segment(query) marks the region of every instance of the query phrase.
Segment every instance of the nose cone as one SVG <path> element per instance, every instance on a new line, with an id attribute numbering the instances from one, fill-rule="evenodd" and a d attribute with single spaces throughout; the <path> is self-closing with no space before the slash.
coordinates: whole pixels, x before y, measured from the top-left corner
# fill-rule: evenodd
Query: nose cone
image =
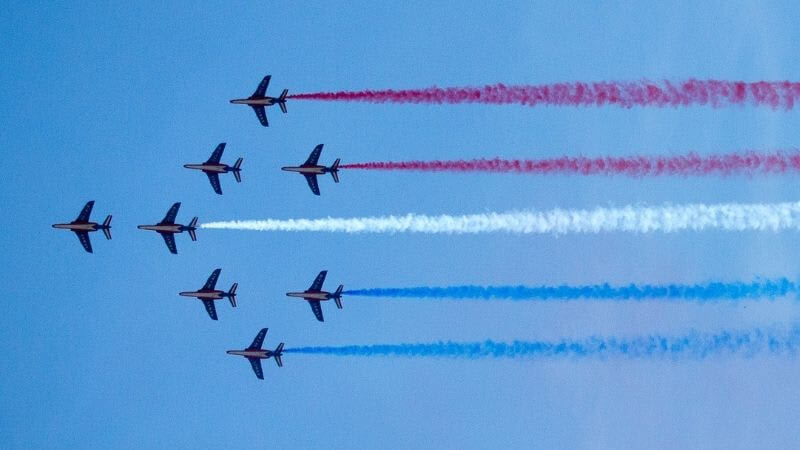
<path id="1" fill-rule="evenodd" d="M 234 350 L 230 350 L 226 351 L 226 353 L 230 355 L 234 354 Z"/>
<path id="2" fill-rule="evenodd" d="M 185 292 L 180 292 L 179 295 L 182 296 L 191 296 L 191 294 L 193 293 L 189 292 L 183 291 Z"/>

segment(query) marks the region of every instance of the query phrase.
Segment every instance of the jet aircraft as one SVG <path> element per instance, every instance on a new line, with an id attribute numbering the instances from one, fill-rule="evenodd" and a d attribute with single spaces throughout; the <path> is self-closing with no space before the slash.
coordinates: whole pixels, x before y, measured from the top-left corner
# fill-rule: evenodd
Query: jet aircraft
<path id="1" fill-rule="evenodd" d="M 279 97 L 270 97 L 265 95 L 271 76 L 267 75 L 262 80 L 255 91 L 250 97 L 242 99 L 234 99 L 229 102 L 233 104 L 243 104 L 251 106 L 255 112 L 259 120 L 264 127 L 268 127 L 269 125 L 266 114 L 265 107 L 271 106 L 277 104 L 283 113 L 287 113 L 286 101 L 286 97 L 288 93 L 288 89 L 283 90 Z"/>
<path id="2" fill-rule="evenodd" d="M 214 301 L 226 298 L 230 301 L 232 307 L 236 307 L 236 291 L 238 287 L 238 283 L 234 283 L 228 292 L 215 289 L 216 284 L 220 274 L 221 268 L 214 270 L 203 287 L 197 291 L 186 291 L 178 293 L 181 296 L 190 297 L 194 297 L 202 301 L 208 313 L 212 320 L 217 320 L 217 316 Z"/>
<path id="3" fill-rule="evenodd" d="M 280 168 L 285 171 L 296 172 L 301 174 L 305 177 L 312 192 L 316 195 L 320 195 L 317 179 L 317 175 L 323 175 L 327 173 L 331 174 L 335 182 L 339 183 L 338 168 L 341 159 L 336 159 L 333 164 L 329 167 L 322 166 L 317 164 L 324 144 L 320 144 L 314 148 L 306 161 L 300 166 L 289 166 Z"/>
<path id="4" fill-rule="evenodd" d="M 52 228 L 65 229 L 72 231 L 76 234 L 84 248 L 89 254 L 93 252 L 88 232 L 93 232 L 101 229 L 107 239 L 111 240 L 111 222 L 112 216 L 108 215 L 104 222 L 100 224 L 88 221 L 95 201 L 88 201 L 75 221 L 63 224 L 53 224 Z"/>
<path id="5" fill-rule="evenodd" d="M 233 172 L 235 178 L 237 182 L 241 182 L 241 165 L 244 158 L 238 158 L 233 166 L 229 166 L 226 164 L 219 163 L 226 145 L 225 143 L 220 143 L 207 161 L 201 164 L 185 164 L 184 167 L 189 169 L 202 170 L 208 177 L 213 189 L 217 194 L 222 195 L 222 192 L 219 179 L 219 174 L 224 173 Z"/>
<path id="6" fill-rule="evenodd" d="M 197 240 L 195 232 L 198 218 L 194 217 L 188 225 L 176 224 L 175 219 L 181 204 L 180 202 L 176 202 L 169 210 L 163 220 L 157 224 L 153 225 L 140 225 L 136 228 L 145 230 L 156 231 L 162 236 L 170 252 L 177 255 L 177 250 L 174 235 L 186 231 L 190 234 L 192 242 Z"/>
<path id="7" fill-rule="evenodd" d="M 343 285 L 339 285 L 334 293 L 323 291 L 321 289 L 327 274 L 327 270 L 323 270 L 318 275 L 308 290 L 300 292 L 287 292 L 286 295 L 292 297 L 301 298 L 309 303 L 314 314 L 318 321 L 324 322 L 323 314 L 321 308 L 320 302 L 333 299 L 338 309 L 342 309 L 341 297 L 343 289 Z"/>
<path id="8" fill-rule="evenodd" d="M 268 329 L 263 327 L 257 335 L 250 346 L 243 350 L 228 350 L 226 354 L 242 356 L 248 359 L 257 378 L 263 379 L 263 372 L 261 364 L 261 360 L 273 357 L 279 367 L 283 367 L 282 358 L 282 354 L 284 346 L 282 341 L 274 351 L 266 350 L 261 348 Z"/>

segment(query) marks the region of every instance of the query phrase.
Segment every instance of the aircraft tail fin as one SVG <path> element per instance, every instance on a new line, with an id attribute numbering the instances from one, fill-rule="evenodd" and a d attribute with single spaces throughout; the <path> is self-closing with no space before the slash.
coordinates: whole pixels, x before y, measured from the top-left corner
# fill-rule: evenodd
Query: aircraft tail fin
<path id="1" fill-rule="evenodd" d="M 236 307 L 237 306 L 236 295 L 236 291 L 238 287 L 238 283 L 234 283 L 230 289 L 228 293 L 228 297 L 232 307 Z"/>
<path id="2" fill-rule="evenodd" d="M 233 167 L 233 170 L 234 176 L 237 182 L 241 182 L 241 175 L 240 173 L 241 169 L 241 165 L 243 161 L 243 158 L 239 157 L 241 158 L 238 158 Z"/>
<path id="3" fill-rule="evenodd" d="M 277 347 L 273 353 L 276 363 L 278 367 L 282 367 L 283 366 L 282 357 L 282 352 L 284 347 L 284 343 L 282 341 Z"/>
<path id="4" fill-rule="evenodd" d="M 102 229 L 105 236 L 109 241 L 112 237 L 110 228 L 111 228 L 110 222 L 111 224 L 112 215 L 108 215 L 106 219 L 104 221 L 102 225 Z"/>
<path id="5" fill-rule="evenodd" d="M 339 285 L 333 296 L 335 302 L 338 309 L 342 309 L 343 307 L 341 301 L 341 297 L 343 290 L 344 285 Z"/>
<path id="6" fill-rule="evenodd" d="M 284 89 L 278 99 L 278 103 L 280 108 L 283 113 L 287 113 L 286 100 L 287 95 L 288 93 L 288 89 Z"/>
<path id="7" fill-rule="evenodd" d="M 338 169 L 340 162 L 340 158 L 337 158 L 334 162 L 331 168 L 330 172 L 335 182 L 337 183 L 339 182 Z"/>
<path id="8" fill-rule="evenodd" d="M 192 241 L 196 241 L 197 240 L 196 233 L 196 227 L 198 219 L 198 217 L 194 217 L 188 226 L 188 232 Z"/>

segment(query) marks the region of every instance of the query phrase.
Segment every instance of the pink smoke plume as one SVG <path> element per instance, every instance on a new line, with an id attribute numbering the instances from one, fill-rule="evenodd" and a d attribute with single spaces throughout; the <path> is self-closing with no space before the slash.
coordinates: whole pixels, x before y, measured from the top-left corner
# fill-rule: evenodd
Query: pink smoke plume
<path id="1" fill-rule="evenodd" d="M 420 103 L 443 104 L 467 103 L 500 104 L 517 104 L 529 106 L 551 105 L 568 106 L 597 106 L 614 105 L 626 108 L 637 106 L 673 107 L 695 105 L 709 105 L 716 107 L 746 104 L 776 108 L 792 109 L 796 99 L 800 97 L 800 82 L 784 81 L 761 81 L 755 82 L 690 79 L 682 82 L 662 81 L 657 82 L 645 81 L 619 82 L 612 81 L 598 82 L 576 82 L 534 85 L 517 85 L 509 86 L 498 84 L 479 87 L 456 87 L 446 88 L 432 87 L 423 89 L 322 92 L 290 95 L 289 98 L 328 101 L 350 101 L 376 103 Z"/>
<path id="2" fill-rule="evenodd" d="M 793 150 L 788 152 L 760 153 L 753 152 L 703 156 L 692 153 L 678 156 L 644 156 L 591 158 L 587 157 L 562 157 L 546 159 L 493 159 L 374 162 L 356 163 L 339 165 L 343 169 L 426 171 L 435 172 L 483 172 L 506 173 L 543 174 L 618 175 L 637 176 L 660 176 L 734 175 L 781 174 L 789 172 L 800 172 L 800 151 Z"/>

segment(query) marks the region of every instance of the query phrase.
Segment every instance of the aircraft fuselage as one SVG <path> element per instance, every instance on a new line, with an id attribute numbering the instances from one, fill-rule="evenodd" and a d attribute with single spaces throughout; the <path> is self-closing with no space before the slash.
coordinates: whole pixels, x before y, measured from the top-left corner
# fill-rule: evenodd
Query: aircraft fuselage
<path id="1" fill-rule="evenodd" d="M 61 229 L 65 229 L 78 232 L 81 231 L 85 231 L 90 232 L 99 230 L 103 228 L 103 226 L 97 223 L 93 222 L 89 222 L 85 223 L 77 223 L 55 224 L 52 225 L 53 228 Z"/>
<path id="2" fill-rule="evenodd" d="M 287 292 L 286 295 L 290 297 L 300 298 L 304 300 L 314 300 L 323 301 L 330 300 L 334 296 L 329 292 L 322 291 L 320 292 L 307 292 Z"/>
<path id="3" fill-rule="evenodd" d="M 270 106 L 281 102 L 278 98 L 270 97 L 265 97 L 261 98 L 254 98 L 238 99 L 230 100 L 230 103 L 235 104 L 243 104 L 253 106 Z"/>
<path id="4" fill-rule="evenodd" d="M 330 172 L 330 168 L 324 166 L 316 165 L 311 166 L 292 166 L 282 167 L 281 170 L 292 172 L 296 172 L 304 174 L 308 174 L 321 175 Z"/>
<path id="5" fill-rule="evenodd" d="M 201 170 L 205 172 L 216 173 L 227 173 L 234 169 L 226 164 L 211 164 L 205 163 L 203 164 L 185 164 L 184 167 L 190 169 Z"/>
<path id="6" fill-rule="evenodd" d="M 269 350 L 259 349 L 246 349 L 244 350 L 229 350 L 225 352 L 228 354 L 241 356 L 249 358 L 267 359 L 273 356 L 273 352 Z"/>
<path id="7" fill-rule="evenodd" d="M 154 231 L 161 233 L 169 233 L 174 234 L 189 230 L 191 227 L 179 224 L 169 224 L 161 225 L 155 224 L 157 225 L 140 225 L 136 227 L 139 229 Z"/>
<path id="8" fill-rule="evenodd" d="M 203 300 L 219 300 L 230 296 L 228 293 L 220 290 L 200 290 L 198 291 L 185 291 L 178 294 L 181 296 L 190 297 L 194 297 Z"/>

